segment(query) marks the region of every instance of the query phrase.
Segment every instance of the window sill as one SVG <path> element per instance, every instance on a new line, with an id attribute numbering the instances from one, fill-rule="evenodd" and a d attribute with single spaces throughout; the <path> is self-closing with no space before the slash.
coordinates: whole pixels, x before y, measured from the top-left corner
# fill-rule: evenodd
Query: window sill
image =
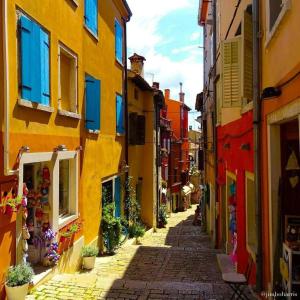
<path id="1" fill-rule="evenodd" d="M 291 8 L 291 0 L 285 0 L 285 2 L 279 15 L 271 31 L 267 31 L 266 39 L 265 44 L 265 48 L 268 48 L 269 45 L 276 32 L 278 31 L 280 25 L 286 14 Z"/>
<path id="2" fill-rule="evenodd" d="M 59 115 L 68 117 L 76 119 L 81 120 L 81 115 L 74 112 L 66 111 L 67 110 L 58 109 L 58 113 Z"/>
<path id="3" fill-rule="evenodd" d="M 118 133 L 117 131 L 116 136 L 120 137 L 125 136 L 125 133 Z"/>
<path id="4" fill-rule="evenodd" d="M 243 114 L 251 110 L 253 110 L 253 101 L 250 102 L 242 107 L 241 110 L 241 114 Z"/>
<path id="5" fill-rule="evenodd" d="M 78 0 L 70 0 L 70 3 L 71 1 L 73 5 L 77 7 L 79 6 Z"/>
<path id="6" fill-rule="evenodd" d="M 95 130 L 87 129 L 87 132 L 91 134 L 99 134 L 100 132 L 100 130 Z"/>
<path id="7" fill-rule="evenodd" d="M 71 215 L 61 218 L 59 218 L 59 223 L 58 221 L 59 229 L 60 229 L 64 227 L 70 223 L 76 220 L 79 217 L 76 215 Z"/>
<path id="8" fill-rule="evenodd" d="M 117 65 L 121 68 L 123 69 L 124 68 L 124 64 L 121 62 L 116 58 L 115 60 Z"/>
<path id="9" fill-rule="evenodd" d="M 25 107 L 34 109 L 50 113 L 52 113 L 54 112 L 54 108 L 49 106 L 44 105 L 37 103 L 22 99 L 18 99 L 18 105 Z"/>
<path id="10" fill-rule="evenodd" d="M 99 42 L 99 38 L 97 33 L 96 35 L 90 28 L 89 29 L 85 23 L 84 26 L 84 27 L 91 36 L 98 42 Z"/>

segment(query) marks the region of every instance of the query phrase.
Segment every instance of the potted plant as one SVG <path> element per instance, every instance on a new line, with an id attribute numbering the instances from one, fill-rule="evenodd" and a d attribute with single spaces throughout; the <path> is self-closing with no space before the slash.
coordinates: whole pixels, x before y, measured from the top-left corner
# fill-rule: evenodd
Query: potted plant
<path id="1" fill-rule="evenodd" d="M 114 212 L 115 208 L 113 203 L 109 203 L 109 204 L 104 205 L 103 209 L 101 225 L 102 225 L 102 230 L 104 245 L 106 249 L 107 253 L 113 255 L 117 249 L 121 244 L 122 231 L 122 227 L 120 219 L 114 216 Z"/>
<path id="2" fill-rule="evenodd" d="M 158 218 L 159 224 L 158 224 L 160 228 L 166 227 L 165 226 L 167 223 L 167 209 L 166 205 L 161 205 L 159 208 L 159 213 Z"/>
<path id="3" fill-rule="evenodd" d="M 24 300 L 27 294 L 28 290 L 29 283 L 31 282 L 34 274 L 33 269 L 29 266 L 31 265 L 27 264 L 23 263 L 15 266 L 10 267 L 6 276 L 6 279 L 5 288 L 8 300 Z"/>
<path id="4" fill-rule="evenodd" d="M 135 238 L 136 240 L 136 244 L 140 244 L 140 242 L 139 238 L 143 237 L 145 233 L 145 226 L 139 222 L 138 222 L 130 225 L 128 231 L 130 239 L 131 238 Z"/>
<path id="5" fill-rule="evenodd" d="M 89 270 L 94 268 L 96 256 L 98 255 L 99 251 L 98 247 L 89 245 L 82 247 L 81 257 L 82 255 L 82 268 L 87 269 Z"/>

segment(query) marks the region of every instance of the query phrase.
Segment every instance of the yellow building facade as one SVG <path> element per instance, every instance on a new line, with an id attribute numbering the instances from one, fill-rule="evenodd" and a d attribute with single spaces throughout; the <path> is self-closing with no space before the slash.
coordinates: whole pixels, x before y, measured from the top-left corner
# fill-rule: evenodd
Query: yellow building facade
<path id="1" fill-rule="evenodd" d="M 157 155 L 157 142 L 159 142 L 159 137 L 158 126 L 156 126 L 156 119 L 155 88 L 152 88 L 143 77 L 143 61 L 146 59 L 136 54 L 130 58 L 131 64 L 131 68 L 128 72 L 128 99 L 129 145 L 128 149 L 129 161 L 129 174 L 132 178 L 133 187 L 135 187 L 137 199 L 141 207 L 141 221 L 150 228 L 156 227 L 158 194 L 157 194 L 160 184 L 160 168 L 156 167 Z"/>
<path id="2" fill-rule="evenodd" d="M 60 270 L 71 271 L 77 267 L 80 247 L 84 244 L 97 243 L 100 228 L 102 183 L 119 177 L 120 199 L 123 194 L 125 155 L 125 127 L 120 131 L 118 122 L 124 123 L 124 75 L 125 49 L 124 30 L 131 13 L 126 1 L 116 0 L 97 1 L 93 0 L 78 1 L 72 0 L 52 1 L 4 0 L 0 8 L 1 22 L 0 80 L 1 123 L 2 127 L 4 165 L 1 171 L 4 177 L 14 174 L 18 180 L 18 195 L 23 196 L 25 183 L 29 191 L 28 202 L 30 202 L 31 193 L 40 194 L 42 198 L 36 197 L 38 203 L 43 199 L 43 203 L 35 206 L 33 211 L 28 207 L 28 217 L 18 215 L 16 225 L 16 239 L 11 242 L 16 245 L 16 262 L 20 262 L 24 257 L 24 240 L 22 234 L 22 226 L 30 226 L 29 231 L 35 232 L 46 223 L 57 233 L 67 230 L 71 224 L 80 220 L 80 230 L 76 235 L 73 250 L 62 256 Z"/>

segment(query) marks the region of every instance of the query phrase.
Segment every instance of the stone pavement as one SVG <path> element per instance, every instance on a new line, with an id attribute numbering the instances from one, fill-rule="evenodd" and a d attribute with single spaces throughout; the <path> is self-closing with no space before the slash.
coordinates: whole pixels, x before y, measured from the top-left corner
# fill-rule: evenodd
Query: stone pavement
<path id="1" fill-rule="evenodd" d="M 136 245 L 126 244 L 113 256 L 97 258 L 96 265 L 92 271 L 82 273 L 57 275 L 51 280 L 35 289 L 26 299 L 71 299 L 91 299 L 197 299 L 201 300 L 230 299 L 231 293 L 227 285 L 222 282 L 221 275 L 218 269 L 215 254 L 219 252 L 212 249 L 207 235 L 201 232 L 201 227 L 191 225 L 195 207 L 184 212 L 174 214 L 168 220 L 167 228 L 159 229 L 154 233 L 147 233 L 142 240 L 142 245 Z"/>

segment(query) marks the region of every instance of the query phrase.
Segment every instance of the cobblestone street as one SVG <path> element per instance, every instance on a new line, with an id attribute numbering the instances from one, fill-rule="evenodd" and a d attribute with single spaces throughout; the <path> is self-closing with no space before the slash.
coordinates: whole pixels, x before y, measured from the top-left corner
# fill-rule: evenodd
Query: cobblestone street
<path id="1" fill-rule="evenodd" d="M 38 287 L 27 299 L 138 299 L 230 299 L 231 291 L 222 281 L 220 272 L 218 268 L 215 255 L 217 251 L 211 248 L 208 236 L 201 232 L 201 228 L 191 224 L 195 207 L 187 211 L 171 215 L 167 228 L 161 229 L 154 233 L 147 233 L 142 240 L 142 245 L 132 245 L 128 243 L 121 248 L 115 256 L 97 258 L 96 266 L 94 270 L 84 273 L 58 275 L 45 284 Z"/>

